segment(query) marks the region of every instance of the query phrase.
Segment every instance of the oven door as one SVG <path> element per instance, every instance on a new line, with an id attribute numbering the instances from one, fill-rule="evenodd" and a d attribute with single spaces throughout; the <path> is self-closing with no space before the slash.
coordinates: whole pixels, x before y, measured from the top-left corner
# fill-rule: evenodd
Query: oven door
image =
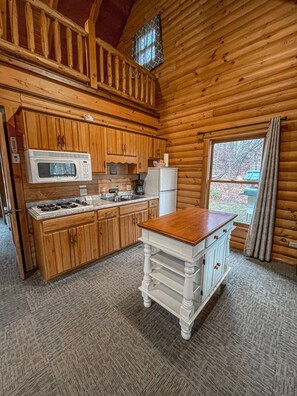
<path id="1" fill-rule="evenodd" d="M 40 183 L 63 182 L 67 182 L 76 181 L 80 180 L 79 169 L 79 161 L 71 160 L 63 160 L 49 159 L 51 160 L 43 159 L 34 159 L 34 172 L 33 183 Z"/>

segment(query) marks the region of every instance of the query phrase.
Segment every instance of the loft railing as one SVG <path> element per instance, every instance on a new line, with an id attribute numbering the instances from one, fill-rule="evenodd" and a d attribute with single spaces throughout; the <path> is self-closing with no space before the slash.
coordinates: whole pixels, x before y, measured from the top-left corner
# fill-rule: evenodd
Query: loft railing
<path id="1" fill-rule="evenodd" d="M 98 38 L 96 40 L 96 54 L 98 61 L 98 72 L 99 77 L 97 83 L 99 88 L 108 89 L 106 90 L 121 92 L 123 96 L 127 96 L 133 99 L 150 105 L 155 107 L 155 85 L 156 77 L 150 72 L 122 54 L 111 46 L 102 40 Z"/>
<path id="2" fill-rule="evenodd" d="M 37 64 L 45 68 L 67 76 L 96 89 L 103 89 L 149 107 L 155 107 L 155 91 L 156 77 L 151 73 L 102 40 L 95 37 L 94 26 L 86 25 L 86 30 L 71 20 L 48 6 L 40 0 L 0 0 L 0 51 Z"/>

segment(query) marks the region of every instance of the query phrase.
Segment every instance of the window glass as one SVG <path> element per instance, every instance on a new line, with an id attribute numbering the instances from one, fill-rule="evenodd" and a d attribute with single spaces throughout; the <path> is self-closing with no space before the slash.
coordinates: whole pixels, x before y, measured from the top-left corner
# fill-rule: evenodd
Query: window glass
<path id="1" fill-rule="evenodd" d="M 209 186 L 209 209 L 233 213 L 238 215 L 235 221 L 249 224 L 251 220 L 257 196 L 260 174 L 264 141 L 264 138 L 260 139 L 241 140 L 219 143 L 214 143 L 211 174 L 211 178 Z"/>
<path id="2" fill-rule="evenodd" d="M 152 19 L 138 31 L 135 35 L 133 39 L 132 52 L 132 58 L 139 64 L 149 70 L 151 70 L 163 62 L 163 55 L 161 38 L 160 25 L 160 16 L 158 15 Z"/>

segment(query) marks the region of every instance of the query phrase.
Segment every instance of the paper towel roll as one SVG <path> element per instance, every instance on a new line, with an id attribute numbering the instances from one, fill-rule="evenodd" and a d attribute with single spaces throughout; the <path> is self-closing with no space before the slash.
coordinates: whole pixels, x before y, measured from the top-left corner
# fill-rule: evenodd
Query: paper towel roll
<path id="1" fill-rule="evenodd" d="M 169 154 L 168 153 L 164 153 L 164 159 L 165 167 L 168 167 L 169 165 Z"/>

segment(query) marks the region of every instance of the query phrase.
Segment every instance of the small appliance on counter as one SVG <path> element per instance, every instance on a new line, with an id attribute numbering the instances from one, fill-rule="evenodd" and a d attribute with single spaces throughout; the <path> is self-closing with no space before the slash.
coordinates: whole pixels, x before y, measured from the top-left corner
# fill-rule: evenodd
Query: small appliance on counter
<path id="1" fill-rule="evenodd" d="M 144 188 L 143 183 L 144 185 L 144 180 L 139 179 L 137 180 L 136 181 L 135 190 L 135 194 L 138 195 L 144 195 Z"/>

